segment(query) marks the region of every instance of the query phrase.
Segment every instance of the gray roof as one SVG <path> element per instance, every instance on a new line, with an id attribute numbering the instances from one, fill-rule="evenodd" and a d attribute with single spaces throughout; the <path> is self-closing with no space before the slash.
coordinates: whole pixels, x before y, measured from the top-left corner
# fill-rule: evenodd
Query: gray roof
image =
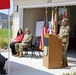
<path id="1" fill-rule="evenodd" d="M 3 13 L 0 13 L 0 20 L 8 20 L 8 15 Z M 9 19 L 12 20 L 12 18 Z"/>

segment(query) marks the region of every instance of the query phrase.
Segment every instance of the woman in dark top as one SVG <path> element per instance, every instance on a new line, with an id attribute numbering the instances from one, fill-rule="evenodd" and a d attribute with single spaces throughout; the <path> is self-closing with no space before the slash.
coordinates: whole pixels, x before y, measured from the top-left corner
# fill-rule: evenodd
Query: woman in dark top
<path id="1" fill-rule="evenodd" d="M 10 45 L 11 51 L 12 51 L 12 55 L 15 55 L 16 54 L 15 47 L 15 43 L 21 43 L 24 36 L 22 29 L 19 29 L 17 33 L 17 36 L 16 37 Z"/>

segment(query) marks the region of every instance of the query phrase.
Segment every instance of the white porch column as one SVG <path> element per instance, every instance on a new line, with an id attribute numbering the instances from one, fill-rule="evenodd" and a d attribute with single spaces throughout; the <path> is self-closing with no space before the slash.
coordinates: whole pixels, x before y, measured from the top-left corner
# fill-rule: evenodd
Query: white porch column
<path id="1" fill-rule="evenodd" d="M 19 7 L 17 8 L 19 9 L 18 12 L 14 12 L 13 21 L 13 39 L 16 37 L 18 29 L 21 28 L 23 31 L 23 8 Z"/>
<path id="2" fill-rule="evenodd" d="M 19 29 L 20 27 L 23 31 L 23 8 L 19 7 Z"/>
<path id="3" fill-rule="evenodd" d="M 19 12 L 14 12 L 13 19 L 13 28 L 12 26 L 13 32 L 13 39 L 16 37 L 18 29 L 19 29 Z"/>

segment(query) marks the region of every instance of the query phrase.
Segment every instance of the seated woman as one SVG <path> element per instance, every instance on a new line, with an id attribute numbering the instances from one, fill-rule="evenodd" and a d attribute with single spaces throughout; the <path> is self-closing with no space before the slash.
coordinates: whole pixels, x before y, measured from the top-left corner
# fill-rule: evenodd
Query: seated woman
<path id="1" fill-rule="evenodd" d="M 24 36 L 22 29 L 19 29 L 17 33 L 17 36 L 16 37 L 10 45 L 11 51 L 12 51 L 12 55 L 15 55 L 16 54 L 15 47 L 16 42 L 17 43 L 21 43 Z"/>

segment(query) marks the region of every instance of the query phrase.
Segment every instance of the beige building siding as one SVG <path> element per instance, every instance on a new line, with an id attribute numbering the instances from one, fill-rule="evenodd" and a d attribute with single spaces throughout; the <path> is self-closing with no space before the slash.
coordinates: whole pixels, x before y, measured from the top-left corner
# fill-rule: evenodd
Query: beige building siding
<path id="1" fill-rule="evenodd" d="M 76 1 L 76 0 L 52 0 L 52 2 L 67 2 L 72 1 Z"/>
<path id="2" fill-rule="evenodd" d="M 46 3 L 56 3 L 57 1 L 57 3 L 61 2 L 65 2 L 76 1 L 76 0 L 14 0 L 16 6 L 17 5 L 23 5 L 32 4 L 36 4 L 41 3 L 39 4 Z"/>
<path id="3" fill-rule="evenodd" d="M 17 34 L 17 32 L 19 28 L 19 14 L 16 12 L 14 12 L 13 19 L 13 28 L 12 26 L 13 30 L 13 38 L 15 38 Z"/>
<path id="4" fill-rule="evenodd" d="M 47 3 L 47 0 L 13 0 L 15 1 L 15 5 L 21 5 L 32 4 L 43 3 Z"/>

